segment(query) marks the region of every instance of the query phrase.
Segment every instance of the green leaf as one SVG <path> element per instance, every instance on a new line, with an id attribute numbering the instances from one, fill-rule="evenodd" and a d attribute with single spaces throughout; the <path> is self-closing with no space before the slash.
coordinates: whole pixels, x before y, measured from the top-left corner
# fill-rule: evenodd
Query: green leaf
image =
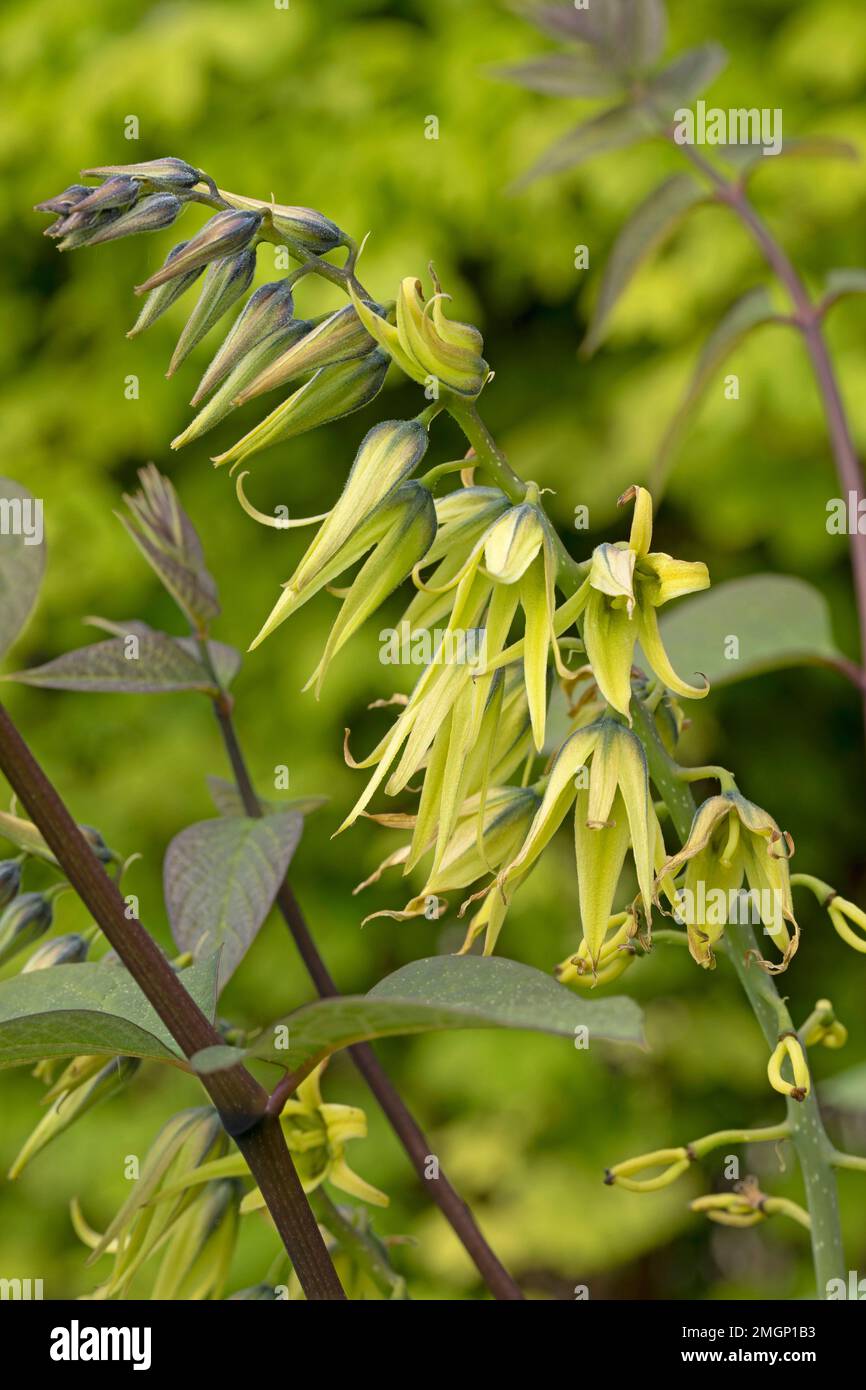
<path id="1" fill-rule="evenodd" d="M 246 812 L 242 799 L 234 783 L 218 776 L 208 775 L 206 780 L 214 805 L 221 816 L 244 816 Z M 311 797 L 282 800 L 266 800 L 258 798 L 264 814 L 292 811 L 304 817 L 313 813 L 328 803 L 329 798 L 324 796 L 311 796 Z"/>
<path id="2" fill-rule="evenodd" d="M 519 188 L 541 177 L 577 167 L 597 155 L 629 146 L 647 138 L 652 132 L 646 113 L 638 106 L 628 104 L 615 107 L 576 127 L 551 146 L 529 171 L 518 180 Z"/>
<path id="3" fill-rule="evenodd" d="M 701 671 L 713 685 L 727 684 L 773 669 L 802 665 L 835 663 L 841 658 L 833 640 L 828 604 L 821 594 L 809 584 L 797 578 L 769 573 L 732 580 L 680 601 L 661 617 L 661 634 L 672 663 L 678 671 Z M 734 660 L 725 656 L 732 636 L 738 640 L 738 655 Z"/>
<path id="4" fill-rule="evenodd" d="M 514 83 L 527 89 L 550 96 L 568 98 L 585 98 L 615 96 L 622 91 L 623 83 L 617 75 L 599 63 L 591 53 L 554 53 L 515 64 L 495 66 L 490 71 L 491 76 Z"/>
<path id="5" fill-rule="evenodd" d="M 644 72 L 656 62 L 663 51 L 667 36 L 667 16 L 664 0 L 620 0 L 621 10 L 617 51 L 629 71 Z"/>
<path id="6" fill-rule="evenodd" d="M 37 544 L 27 542 L 36 535 L 36 507 L 41 505 L 22 484 L 3 477 L 0 481 L 0 657 L 6 652 L 25 625 L 36 599 L 45 567 L 45 548 L 44 539 Z"/>
<path id="7" fill-rule="evenodd" d="M 866 269 L 853 267 L 832 270 L 827 274 L 825 285 L 825 293 L 822 303 L 822 309 L 826 310 L 841 299 L 853 295 L 866 294 Z"/>
<path id="8" fill-rule="evenodd" d="M 170 842 L 163 865 L 164 893 L 173 936 L 180 951 L 190 952 L 197 960 L 220 950 L 220 989 L 226 983 L 245 955 L 269 912 L 302 833 L 304 819 L 295 811 L 283 811 L 257 819 L 240 816 L 203 821 L 183 830 Z"/>
<path id="9" fill-rule="evenodd" d="M 128 634 L 136 640 L 134 648 L 124 637 L 96 643 L 65 654 L 40 666 L 8 675 L 2 678 L 37 687 L 80 692 L 159 693 L 191 690 L 215 694 L 216 686 L 195 653 L 184 645 L 184 639 L 176 639 L 158 632 L 147 631 Z"/>
<path id="10" fill-rule="evenodd" d="M 652 79 L 648 86 L 647 103 L 665 120 L 671 120 L 676 109 L 687 106 L 710 85 L 727 64 L 728 56 L 722 45 L 711 42 L 682 53 Z"/>
<path id="11" fill-rule="evenodd" d="M 134 1056 L 187 1067 L 177 1046 L 129 972 L 121 965 L 107 962 L 83 963 L 50 967 L 0 981 L 0 1069 L 45 1058 L 89 1054 Z M 204 1013 L 213 1021 L 216 1004 L 217 957 L 213 957 L 180 973 L 179 978 Z"/>
<path id="12" fill-rule="evenodd" d="M 693 375 L 684 397 L 669 426 L 661 445 L 654 478 L 653 491 L 659 490 L 690 414 L 716 372 L 731 352 L 757 326 L 780 321 L 767 288 L 760 286 L 749 291 L 733 304 L 708 338 L 701 352 Z"/>
<path id="13" fill-rule="evenodd" d="M 181 506 L 172 483 L 151 464 L 139 471 L 141 491 L 124 497 L 133 521 L 118 512 L 118 518 L 166 589 L 197 630 L 219 615 L 220 607 L 216 584 L 206 566 L 200 539 L 190 519 Z"/>
<path id="14" fill-rule="evenodd" d="M 236 648 L 218 641 L 208 640 L 207 649 L 214 671 L 221 687 L 225 689 L 230 685 L 240 669 L 242 662 L 242 655 Z M 144 635 L 153 634 L 156 630 L 140 620 L 120 622 L 92 616 L 85 619 L 85 623 L 122 638 L 131 634 Z M 201 664 L 200 642 L 194 637 L 178 637 L 172 636 L 171 640 Z"/>
<path id="15" fill-rule="evenodd" d="M 853 144 L 837 137 L 820 135 L 783 139 L 781 150 L 775 155 L 764 155 L 762 147 L 751 145 L 730 145 L 721 147 L 719 152 L 725 161 L 736 168 L 742 179 L 746 179 L 759 168 L 774 164 L 779 158 L 839 158 L 855 161 L 859 159 L 859 151 Z"/>
<path id="16" fill-rule="evenodd" d="M 590 325 L 581 349 L 584 355 L 591 356 L 607 335 L 609 318 L 618 300 L 643 262 L 663 241 L 690 209 L 707 197 L 702 187 L 690 175 L 677 175 L 660 184 L 637 209 L 623 226 L 604 269 L 601 287 Z"/>
<path id="17" fill-rule="evenodd" d="M 454 1029 L 503 1028 L 543 1032 L 573 1038 L 578 1027 L 588 1027 L 590 1042 L 601 1039 L 643 1045 L 642 1011 L 635 1001 L 621 996 L 595 1001 L 582 999 L 539 970 L 502 957 L 440 956 L 412 962 L 386 978 L 365 996 L 348 996 L 316 1002 L 267 1027 L 246 1054 L 278 1063 L 291 1072 L 308 1071 L 329 1054 L 360 1041 L 381 1037 Z M 210 1049 L 194 1059 L 197 1070 L 217 1069 L 231 1060 L 223 1049 Z M 287 1029 L 287 1047 L 281 1045 Z"/>

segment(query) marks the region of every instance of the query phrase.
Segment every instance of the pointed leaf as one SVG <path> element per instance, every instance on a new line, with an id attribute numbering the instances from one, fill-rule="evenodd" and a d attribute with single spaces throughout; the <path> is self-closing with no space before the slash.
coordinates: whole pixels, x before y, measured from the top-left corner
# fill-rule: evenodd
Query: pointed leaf
<path id="1" fill-rule="evenodd" d="M 856 268 L 834 269 L 827 274 L 825 285 L 825 293 L 822 303 L 822 309 L 826 310 L 841 299 L 853 295 L 866 294 L 866 269 Z"/>
<path id="2" fill-rule="evenodd" d="M 654 492 L 665 474 L 689 416 L 715 373 L 731 352 L 755 328 L 768 323 L 780 321 L 767 288 L 760 286 L 749 291 L 733 304 L 710 335 L 703 348 L 687 391 L 668 428 L 660 449 Z"/>
<path id="3" fill-rule="evenodd" d="M 33 498 L 28 490 L 12 479 L 0 478 L 0 657 L 10 647 L 27 621 L 37 596 L 45 567 L 45 545 L 41 535 L 41 502 Z M 39 543 L 33 543 L 39 535 Z"/>
<path id="4" fill-rule="evenodd" d="M 234 783 L 214 775 L 207 775 L 206 780 L 211 797 L 218 812 L 223 816 L 244 816 L 246 812 L 240 795 Z M 287 800 L 259 800 L 265 814 L 288 812 L 294 812 L 305 817 L 327 804 L 329 798 L 325 796 L 312 796 Z"/>
<path id="5" fill-rule="evenodd" d="M 552 53 L 520 63 L 497 66 L 490 71 L 492 76 L 549 96 L 569 98 L 603 97 L 616 95 L 622 91 L 622 81 L 616 74 L 602 65 L 590 53 Z"/>
<path id="6" fill-rule="evenodd" d="M 164 863 L 164 893 L 173 936 L 178 948 L 198 959 L 220 950 L 220 989 L 224 986 L 251 945 L 272 906 L 302 832 L 303 818 L 294 811 L 285 811 L 255 819 L 242 816 L 203 821 L 181 831 L 169 844 Z"/>
<path id="7" fill-rule="evenodd" d="M 610 109 L 573 129 L 554 144 L 518 182 L 520 187 L 541 177 L 577 167 L 597 155 L 628 146 L 648 138 L 652 131 L 645 112 L 635 105 L 622 105 Z"/>
<path id="8" fill-rule="evenodd" d="M 21 974 L 0 982 L 0 1069 L 45 1058 L 84 1054 L 136 1056 L 187 1067 L 179 1049 L 129 972 L 120 964 L 82 962 Z M 215 956 L 181 972 L 179 978 L 209 1019 L 215 1018 L 217 963 Z"/>
<path id="9" fill-rule="evenodd" d="M 672 119 L 676 109 L 688 105 L 710 85 L 727 64 L 728 56 L 722 45 L 711 42 L 681 54 L 648 83 L 647 103 L 666 121 Z"/>
<path id="10" fill-rule="evenodd" d="M 664 240 L 689 210 L 705 199 L 706 193 L 690 175 L 677 175 L 660 184 L 637 209 L 622 228 L 605 267 L 601 287 L 588 332 L 582 346 L 582 353 L 587 356 L 593 354 L 607 335 L 609 318 L 616 304 L 642 263 Z"/>
<path id="11" fill-rule="evenodd" d="M 8 675 L 2 678 L 37 687 L 79 692 L 158 693 L 192 690 L 215 694 L 216 690 L 213 679 L 197 657 L 182 645 L 182 641 L 154 631 L 130 634 L 136 639 L 134 649 L 123 637 L 100 642 L 64 654 L 40 666 Z M 127 656 L 127 650 L 136 651 L 137 655 Z"/>
<path id="12" fill-rule="evenodd" d="M 638 1005 L 627 997 L 587 1002 L 537 969 L 501 957 L 443 956 L 414 961 L 383 980 L 368 994 L 323 1000 L 298 1010 L 265 1030 L 245 1054 L 275 1062 L 294 1073 L 302 1069 L 306 1073 L 329 1054 L 365 1039 L 464 1028 L 508 1028 L 573 1037 L 577 1027 L 586 1025 L 592 1038 L 643 1045 L 642 1014 Z M 210 1049 L 196 1057 L 197 1069 L 206 1071 L 238 1060 L 236 1051 L 223 1055 L 224 1049 Z"/>
<path id="13" fill-rule="evenodd" d="M 838 158 L 855 161 L 860 157 L 856 146 L 838 137 L 817 134 L 803 137 L 784 138 L 779 154 L 765 155 L 762 147 L 748 144 L 721 146 L 719 152 L 726 162 L 736 167 L 741 178 L 746 179 L 759 168 L 773 164 L 778 158 Z"/>

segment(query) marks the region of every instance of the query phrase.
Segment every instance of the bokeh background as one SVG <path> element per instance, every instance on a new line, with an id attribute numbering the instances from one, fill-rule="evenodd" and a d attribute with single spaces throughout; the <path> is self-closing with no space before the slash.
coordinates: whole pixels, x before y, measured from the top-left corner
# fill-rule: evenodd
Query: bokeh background
<path id="1" fill-rule="evenodd" d="M 319 207 L 359 237 L 370 230 L 362 277 L 381 298 L 433 261 L 461 316 L 480 323 L 496 379 L 485 394 L 485 414 L 520 471 L 556 492 L 548 501 L 567 533 L 575 504 L 589 504 L 592 529 L 570 542 L 576 554 L 625 531 L 614 500 L 630 482 L 644 480 L 703 336 L 733 299 L 764 277 L 756 251 L 724 210 L 700 211 L 641 275 L 619 310 L 608 346 L 588 365 L 576 353 L 605 254 L 626 213 L 678 160 L 674 151 L 643 145 L 513 195 L 507 186 L 584 108 L 498 83 L 489 68 L 551 47 L 498 0 L 293 0 L 285 11 L 268 0 L 183 0 L 149 5 L 130 0 L 9 0 L 0 19 L 2 208 L 2 469 L 45 500 L 49 566 L 39 609 L 11 655 L 15 670 L 89 641 L 84 615 L 142 619 L 180 631 L 177 616 L 112 514 L 147 460 L 169 472 L 201 533 L 224 600 L 218 635 L 244 649 L 305 542 L 260 530 L 237 509 L 230 480 L 207 462 L 256 418 L 256 407 L 178 455 L 168 450 L 217 335 L 169 382 L 162 375 L 185 312 L 181 303 L 137 341 L 124 340 L 138 309 L 131 288 L 160 263 L 176 232 L 59 256 L 30 208 L 93 164 L 182 155 L 237 192 Z M 587 1283 L 594 1298 L 795 1297 L 811 1292 L 805 1233 L 778 1221 L 748 1232 L 713 1228 L 688 1212 L 688 1199 L 721 1180 L 720 1157 L 658 1195 L 637 1196 L 600 1185 L 605 1164 L 727 1125 L 770 1123 L 781 1107 L 766 1085 L 764 1047 L 727 967 L 704 975 L 679 951 L 659 949 L 624 978 L 648 1012 L 649 1052 L 597 1047 L 587 1055 L 549 1037 L 462 1033 L 387 1043 L 380 1052 L 496 1247 L 531 1296 L 565 1298 Z M 827 595 L 840 648 L 858 655 L 845 539 L 826 534 L 825 503 L 838 492 L 811 370 L 793 333 L 767 328 L 730 359 L 742 385 L 736 404 L 714 388 L 687 434 L 657 525 L 659 548 L 708 562 L 714 581 L 765 569 L 801 575 Z M 362 823 L 336 843 L 329 838 L 361 785 L 340 756 L 343 725 L 352 724 L 357 748 L 379 735 L 367 702 L 392 691 L 378 660 L 377 620 L 335 665 L 319 703 L 299 691 L 316 662 L 333 601 L 324 595 L 248 659 L 236 685 L 240 731 L 263 791 L 277 763 L 290 766 L 291 795 L 328 794 L 331 803 L 309 821 L 291 875 L 324 955 L 344 991 L 362 991 L 407 960 L 455 947 L 454 922 L 358 925 L 365 911 L 403 904 L 403 885 L 392 876 L 357 900 L 350 891 L 392 847 L 386 831 Z M 168 944 L 159 873 L 166 844 L 181 827 L 212 814 L 204 776 L 226 771 L 209 707 L 200 696 L 87 696 L 4 688 L 13 712 L 80 820 L 98 825 L 115 847 L 144 856 L 129 878 L 147 925 Z M 794 834 L 799 864 L 864 900 L 863 744 L 856 693 L 836 673 L 810 668 L 770 674 L 719 691 L 691 711 L 687 756 L 734 766 L 743 789 Z M 782 106 L 786 133 L 834 132 L 866 150 L 866 12 L 857 0 L 671 0 L 671 50 L 718 38 L 732 57 L 710 94 L 715 105 Z M 47 1297 L 84 1294 L 95 1285 L 67 1216 L 71 1196 L 101 1229 L 124 1197 L 123 1156 L 143 1153 L 168 1113 L 199 1097 L 194 1081 L 152 1065 L 122 1097 L 84 1119 L 12 1185 L 0 1180 L 0 1274 L 44 1278 Z M 353 1147 L 354 1166 L 393 1198 L 377 1229 L 414 1238 L 396 1254 L 417 1298 L 482 1297 L 472 1266 L 416 1182 L 388 1128 L 345 1058 L 329 1067 L 327 1096 L 368 1106 L 370 1139 Z M 811 284 L 862 257 L 866 165 L 793 161 L 760 170 L 754 195 Z M 830 1116 L 835 1135 L 866 1150 L 866 1070 L 863 962 L 841 943 L 811 901 L 802 900 L 803 947 L 783 983 L 796 1016 L 828 994 L 851 1030 L 847 1050 L 815 1059 L 820 1079 L 847 1074 L 848 1105 Z M 367 412 L 258 457 L 250 490 L 259 506 L 320 512 L 336 494 L 362 433 L 379 417 L 415 413 L 421 394 L 396 376 Z M 576 890 L 567 835 L 520 895 L 500 943 L 503 952 L 548 970 L 578 941 Z M 313 996 L 280 922 L 271 920 L 231 986 L 222 1011 L 240 1022 L 265 1021 Z M 828 331 L 861 455 L 866 444 L 864 304 L 851 299 L 833 312 Z M 0 1096 L 0 1172 L 37 1118 L 41 1086 L 22 1070 L 3 1074 Z M 275 1246 L 265 1222 L 246 1221 L 230 1288 L 262 1278 Z M 851 1269 L 866 1263 L 866 1187 L 846 1174 L 839 1180 Z M 799 1196 L 799 1181 L 765 1152 L 747 1160 L 775 1192 Z M 451 457 L 458 441 L 442 426 L 435 459 Z M 574 270 L 574 245 L 590 246 L 590 271 Z M 302 305 L 311 314 L 331 302 L 316 290 Z M 140 399 L 124 398 L 128 373 L 140 377 Z M 127 116 L 139 118 L 140 140 L 123 139 Z M 427 116 L 438 116 L 439 140 L 425 139 Z M 83 920 L 64 902 L 61 930 Z M 274 278 L 266 246 L 258 279 Z"/>

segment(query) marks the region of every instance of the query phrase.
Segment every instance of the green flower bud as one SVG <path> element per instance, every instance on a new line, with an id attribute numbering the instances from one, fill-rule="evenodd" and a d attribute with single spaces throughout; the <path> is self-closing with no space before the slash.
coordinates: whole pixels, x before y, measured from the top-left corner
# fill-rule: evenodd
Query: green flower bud
<path id="1" fill-rule="evenodd" d="M 225 199 L 238 209 L 258 211 L 285 240 L 308 254 L 323 255 L 337 247 L 351 245 L 351 239 L 332 221 L 314 209 L 273 203 L 228 193 Z"/>
<path id="2" fill-rule="evenodd" d="M 293 323 L 294 301 L 291 282 L 287 279 L 263 285 L 255 291 L 239 315 L 211 362 L 190 402 L 194 407 L 219 384 L 261 341 Z"/>
<path id="3" fill-rule="evenodd" d="M 347 305 L 326 317 L 261 373 L 238 396 L 236 404 L 241 405 L 259 395 L 276 388 L 308 372 L 365 355 L 375 347 L 375 342 L 361 322 L 353 306 Z"/>
<path id="4" fill-rule="evenodd" d="M 289 241 L 316 255 L 323 255 L 337 247 L 347 245 L 349 240 L 346 234 L 332 221 L 316 210 L 282 205 L 271 205 L 269 209 L 270 219 L 275 229 Z"/>
<path id="5" fill-rule="evenodd" d="M 258 425 L 227 451 L 213 459 L 214 464 L 237 463 L 258 451 L 356 411 L 369 403 L 381 390 L 388 367 L 388 355 L 376 349 L 362 358 L 320 369 Z"/>
<path id="6" fill-rule="evenodd" d="M 86 938 L 76 933 L 70 933 L 53 939 L 38 948 L 22 968 L 22 974 L 63 964 L 78 963 L 85 960 L 89 949 L 89 943 Z"/>
<path id="7" fill-rule="evenodd" d="M 160 192 L 152 194 L 142 199 L 127 210 L 118 214 L 113 209 L 103 214 L 105 221 L 79 229 L 74 227 L 59 241 L 59 249 L 63 251 L 77 248 L 82 245 L 94 245 L 135 234 L 161 230 L 174 222 L 182 210 L 184 204 L 174 194 Z"/>
<path id="8" fill-rule="evenodd" d="M 166 189 L 189 189 L 202 180 L 201 172 L 182 159 L 171 157 L 126 165 L 106 165 L 82 171 L 82 177 L 92 177 L 109 178 L 117 176 L 143 181 L 155 187 Z"/>
<path id="9" fill-rule="evenodd" d="M 171 448 L 178 449 L 202 436 L 236 408 L 238 392 L 289 345 L 302 336 L 308 325 L 303 320 L 293 320 L 283 328 L 274 332 L 254 345 L 249 351 L 232 369 L 220 387 L 182 433 L 171 441 Z"/>
<path id="10" fill-rule="evenodd" d="M 0 861 L 0 908 L 5 908 L 17 895 L 20 889 L 22 870 L 20 862 L 16 860 Z"/>
<path id="11" fill-rule="evenodd" d="M 201 275 L 203 267 L 199 267 L 169 280 L 149 293 L 134 325 L 127 334 L 127 338 L 133 338 L 152 325 Z M 170 250 L 163 266 L 168 266 L 187 246 L 189 242 L 183 241 Z"/>
<path id="12" fill-rule="evenodd" d="M 213 261 L 207 268 L 198 300 L 179 338 L 166 375 L 170 378 L 199 341 L 248 289 L 255 271 L 256 255 L 254 248 Z"/>
<path id="13" fill-rule="evenodd" d="M 240 1290 L 229 1296 L 226 1301 L 277 1301 L 276 1289 L 271 1285 L 265 1283 L 261 1283 Z"/>
<path id="14" fill-rule="evenodd" d="M 213 215 L 186 245 L 183 251 L 169 264 L 165 265 L 141 285 L 136 287 L 136 294 L 145 293 L 173 278 L 222 257 L 230 256 L 245 249 L 257 234 L 262 221 L 262 214 L 229 209 Z"/>
<path id="15" fill-rule="evenodd" d="M 4 965 L 46 933 L 52 924 L 53 910 L 51 899 L 39 892 L 29 892 L 16 897 L 6 908 L 0 917 L 0 965 Z"/>
<path id="16" fill-rule="evenodd" d="M 35 1155 L 63 1133 L 82 1115 L 123 1088 L 137 1071 L 140 1065 L 140 1058 L 115 1057 L 101 1068 L 98 1073 L 73 1090 L 61 1094 L 30 1135 L 15 1160 L 9 1172 L 10 1181 L 16 1179 Z"/>

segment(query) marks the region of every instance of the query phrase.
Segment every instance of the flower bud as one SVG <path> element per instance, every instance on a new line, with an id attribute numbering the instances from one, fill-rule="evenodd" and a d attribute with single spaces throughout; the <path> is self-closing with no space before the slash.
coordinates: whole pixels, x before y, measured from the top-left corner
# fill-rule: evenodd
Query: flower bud
<path id="1" fill-rule="evenodd" d="M 78 828 L 94 853 L 101 863 L 108 864 L 114 862 L 116 856 L 106 843 L 100 831 L 92 826 L 81 824 Z"/>
<path id="2" fill-rule="evenodd" d="M 686 1147 L 659 1150 L 627 1160 L 607 1170 L 604 1179 L 606 1185 L 616 1185 L 635 1192 L 645 1192 L 656 1191 L 673 1183 L 687 1170 L 692 1160 L 692 1156 Z M 661 1172 L 651 1178 L 636 1178 L 634 1174 L 661 1167 Z"/>
<path id="3" fill-rule="evenodd" d="M 62 217 L 68 215 L 79 203 L 93 192 L 92 186 L 81 184 L 73 184 L 59 194 L 34 206 L 34 211 L 55 214 Z"/>
<path id="4" fill-rule="evenodd" d="M 89 948 L 89 941 L 78 933 L 70 933 L 53 939 L 38 948 L 22 968 L 21 974 L 60 965 L 85 961 Z"/>
<path id="5" fill-rule="evenodd" d="M 342 417 L 368 404 L 381 390 L 388 367 L 388 355 L 376 349 L 362 358 L 320 369 L 258 425 L 227 451 L 213 459 L 214 464 L 237 463 L 260 450 Z"/>
<path id="6" fill-rule="evenodd" d="M 16 897 L 6 908 L 0 917 L 0 965 L 4 965 L 22 951 L 35 942 L 49 930 L 53 919 L 53 906 L 50 898 L 40 892 L 29 892 Z"/>
<path id="7" fill-rule="evenodd" d="M 229 209 L 213 215 L 186 245 L 183 251 L 171 263 L 164 266 L 140 286 L 136 287 L 136 294 L 142 294 L 189 270 L 203 266 L 212 261 L 244 250 L 254 238 L 262 222 L 261 213 Z"/>
<path id="8" fill-rule="evenodd" d="M 242 310 L 211 362 L 200 382 L 191 402 L 194 407 L 207 395 L 264 339 L 294 323 L 294 300 L 291 282 L 287 279 L 263 285 L 256 290 Z"/>
<path id="9" fill-rule="evenodd" d="M 125 165 L 108 165 L 82 171 L 82 177 L 92 177 L 109 178 L 116 176 L 139 180 L 161 189 L 189 189 L 202 180 L 201 172 L 182 159 L 172 157 Z"/>
<path id="10" fill-rule="evenodd" d="M 77 248 L 82 245 L 94 245 L 135 234 L 161 230 L 174 222 L 182 210 L 183 204 L 174 194 L 160 192 L 152 194 L 142 199 L 133 206 L 116 216 L 112 209 L 101 215 L 106 219 L 96 225 L 73 229 L 59 241 L 59 249 L 63 251 Z"/>
<path id="11" fill-rule="evenodd" d="M 223 383 L 185 429 L 171 441 L 171 448 L 178 449 L 205 434 L 235 409 L 238 393 L 271 361 L 282 353 L 286 347 L 302 336 L 308 325 L 302 320 L 292 320 L 285 327 L 274 332 L 254 345 L 249 351 L 231 370 Z"/>
<path id="12" fill-rule="evenodd" d="M 254 248 L 217 259 L 207 266 L 199 297 L 179 338 L 166 375 L 170 378 L 199 341 L 248 289 L 255 271 L 256 255 Z"/>
<path id="13" fill-rule="evenodd" d="M 781 1036 L 778 1043 L 771 1056 L 768 1065 L 768 1078 L 774 1090 L 799 1102 L 804 1101 L 811 1090 L 811 1078 L 803 1046 L 795 1033 L 789 1032 Z M 793 1085 L 782 1076 L 781 1067 L 786 1058 L 790 1061 L 793 1078 Z"/>
<path id="14" fill-rule="evenodd" d="M 5 908 L 17 895 L 20 889 L 22 873 L 21 863 L 17 860 L 0 861 L 0 909 Z"/>
<path id="15" fill-rule="evenodd" d="M 131 330 L 126 334 L 127 338 L 133 338 L 152 325 L 194 282 L 201 275 L 203 267 L 199 267 L 169 280 L 149 293 Z M 170 250 L 163 266 L 168 266 L 184 249 L 189 242 L 183 241 Z"/>
<path id="16" fill-rule="evenodd" d="M 309 331 L 252 381 L 238 396 L 236 404 L 240 405 L 251 399 L 286 383 L 310 371 L 365 355 L 375 347 L 375 342 L 361 322 L 353 306 L 347 305 L 328 316 Z"/>
<path id="17" fill-rule="evenodd" d="M 82 1115 L 123 1088 L 137 1071 L 140 1065 L 140 1058 L 115 1057 L 102 1067 L 97 1074 L 74 1089 L 62 1093 L 29 1136 L 9 1171 L 10 1180 L 17 1178 L 33 1157 L 74 1123 Z"/>
<path id="18" fill-rule="evenodd" d="M 337 247 L 349 245 L 349 238 L 333 221 L 314 209 L 282 205 L 268 205 L 268 216 L 275 230 L 288 241 L 315 255 L 323 255 Z"/>
<path id="19" fill-rule="evenodd" d="M 240 1290 L 230 1295 L 226 1301 L 277 1301 L 276 1289 L 271 1284 L 261 1283 Z"/>
<path id="20" fill-rule="evenodd" d="M 410 276 L 403 280 L 396 306 L 396 326 L 387 323 L 376 315 L 372 307 L 350 289 L 353 304 L 366 329 L 411 378 L 423 385 L 432 379 L 454 393 L 473 399 L 478 396 L 489 375 L 488 365 L 481 356 L 483 341 L 480 333 L 473 326 L 448 320 L 442 309 L 443 296 L 437 279 L 433 274 L 434 295 L 425 304 L 420 280 Z"/>
<path id="21" fill-rule="evenodd" d="M 68 215 L 67 224 L 69 231 L 73 230 L 84 223 L 88 214 L 117 209 L 124 210 L 134 203 L 139 193 L 139 184 L 134 180 L 117 176 L 109 179 L 96 188 L 91 188 L 87 196 L 77 202 Z"/>

